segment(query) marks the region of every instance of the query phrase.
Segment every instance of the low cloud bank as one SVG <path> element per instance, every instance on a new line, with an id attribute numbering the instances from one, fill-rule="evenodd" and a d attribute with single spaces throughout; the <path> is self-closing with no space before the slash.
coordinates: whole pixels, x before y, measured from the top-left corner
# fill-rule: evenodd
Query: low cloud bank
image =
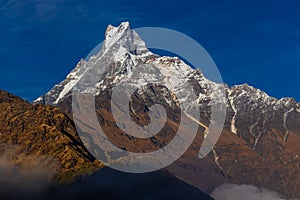
<path id="1" fill-rule="evenodd" d="M 281 199 L 280 195 L 275 192 L 265 189 L 260 189 L 254 186 L 250 185 L 241 185 L 229 184 L 225 184 L 215 189 L 211 194 L 212 197 L 216 200 L 241 200 L 239 199 L 248 200 L 286 200 L 282 198 Z"/>
<path id="2" fill-rule="evenodd" d="M 0 143 L 0 199 L 15 199 L 19 198 L 26 199 L 45 191 L 51 180 L 54 174 L 53 170 L 50 168 L 49 164 L 50 158 L 45 156 L 35 157 L 26 156 L 22 157 L 22 153 L 20 153 L 20 150 L 17 145 L 5 145 Z"/>

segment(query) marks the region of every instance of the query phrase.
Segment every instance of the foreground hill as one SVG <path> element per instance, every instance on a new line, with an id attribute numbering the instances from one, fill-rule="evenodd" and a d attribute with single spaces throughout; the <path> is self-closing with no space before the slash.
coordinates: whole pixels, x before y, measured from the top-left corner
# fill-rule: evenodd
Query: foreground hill
<path id="1" fill-rule="evenodd" d="M 0 90 L 0 195 L 0 199 L 30 199 L 34 198 L 43 199 L 117 199 L 125 198 L 134 199 L 147 199 L 151 198 L 160 199 L 170 198 L 175 199 L 188 199 L 195 198 L 203 200 L 208 200 L 213 199 L 199 190 L 179 180 L 168 173 L 160 171 L 148 174 L 131 174 L 123 173 L 107 168 L 103 168 L 103 164 L 93 158 L 83 145 L 77 134 L 72 120 L 56 108 L 51 106 L 41 105 L 33 105 L 12 94 Z"/>
<path id="2" fill-rule="evenodd" d="M 5 192 L 11 190 L 17 189 L 17 185 L 27 187 L 26 182 L 29 186 L 33 190 L 40 185 L 46 186 L 55 183 L 69 183 L 84 175 L 91 173 L 103 165 L 94 159 L 84 147 L 76 133 L 73 122 L 64 114 L 54 107 L 42 105 L 33 105 L 23 100 L 16 96 L 4 91 L 0 91 L 0 169 L 1 183 L 0 191 Z"/>

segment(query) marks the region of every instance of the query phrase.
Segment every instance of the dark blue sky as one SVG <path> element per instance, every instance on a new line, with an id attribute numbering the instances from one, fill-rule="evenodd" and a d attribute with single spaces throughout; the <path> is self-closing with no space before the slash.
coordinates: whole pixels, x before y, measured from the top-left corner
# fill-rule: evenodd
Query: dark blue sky
<path id="1" fill-rule="evenodd" d="M 296 1 L 202 1 L 157 1 L 153 0 L 143 1 L 127 0 L 93 1 L 65 0 L 0 0 L 0 51 L 1 59 L 0 88 L 16 94 L 28 100 L 32 100 L 46 92 L 55 84 L 63 80 L 81 58 L 85 57 L 96 45 L 104 39 L 104 32 L 108 24 L 118 25 L 121 21 L 129 21 L 133 28 L 148 26 L 163 27 L 173 29 L 186 34 L 198 41 L 210 54 L 218 66 L 224 81 L 230 85 L 247 83 L 265 91 L 270 95 L 279 98 L 288 96 L 294 97 L 300 102 L 300 92 L 298 92 L 300 68 L 300 4 Z"/>

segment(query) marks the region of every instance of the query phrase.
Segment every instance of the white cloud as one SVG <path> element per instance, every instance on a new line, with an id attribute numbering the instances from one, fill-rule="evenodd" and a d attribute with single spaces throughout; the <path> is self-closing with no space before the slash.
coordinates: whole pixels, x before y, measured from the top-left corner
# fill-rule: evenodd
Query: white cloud
<path id="1" fill-rule="evenodd" d="M 23 150 L 16 145 L 11 145 L 0 143 L 0 200 L 4 197 L 11 199 L 26 199 L 32 196 L 37 195 L 45 190 L 50 184 L 54 174 L 54 172 L 50 166 L 52 162 L 52 158 L 48 156 L 32 157 L 29 154 L 26 158 L 24 155 Z M 18 164 L 16 164 L 16 160 L 20 160 Z"/>
<path id="2" fill-rule="evenodd" d="M 211 194 L 212 197 L 216 200 L 241 200 L 239 199 L 248 200 L 283 200 L 285 199 L 279 197 L 281 196 L 275 192 L 267 190 L 268 189 L 260 189 L 254 186 L 250 185 L 242 185 L 228 184 L 224 184 L 214 190 Z"/>

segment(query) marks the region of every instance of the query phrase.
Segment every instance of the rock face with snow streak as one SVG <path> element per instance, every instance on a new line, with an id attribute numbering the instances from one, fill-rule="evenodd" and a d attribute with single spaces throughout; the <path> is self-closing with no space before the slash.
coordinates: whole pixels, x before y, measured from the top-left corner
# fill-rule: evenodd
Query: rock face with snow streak
<path id="1" fill-rule="evenodd" d="M 138 124 L 149 123 L 148 108 L 155 103 L 160 103 L 165 107 L 168 113 L 172 113 L 166 129 L 176 132 L 180 111 L 177 101 L 184 102 L 194 101 L 199 105 L 202 127 L 196 140 L 191 149 L 198 149 L 204 136 L 205 128 L 209 123 L 212 98 L 218 95 L 220 91 L 224 91 L 226 98 L 219 97 L 219 103 L 224 104 L 227 111 L 223 133 L 218 143 L 208 157 L 198 161 L 191 160 L 188 155 L 197 155 L 196 150 L 188 150 L 185 156 L 178 161 L 178 165 L 185 166 L 180 168 L 170 166 L 170 170 L 181 178 L 183 173 L 189 173 L 198 178 L 187 180 L 192 184 L 208 192 L 222 183 L 240 183 L 251 184 L 275 190 L 288 197 L 300 197 L 298 190 L 300 186 L 300 147 L 300 104 L 290 98 L 276 99 L 269 96 L 262 91 L 246 84 L 231 87 L 213 82 L 204 77 L 200 70 L 193 69 L 178 58 L 155 55 L 147 49 L 145 43 L 136 32 L 130 29 L 129 23 L 125 22 L 118 27 L 108 26 L 101 51 L 87 61 L 81 60 L 71 73 L 62 82 L 55 86 L 46 94 L 39 98 L 34 102 L 56 105 L 71 115 L 71 101 L 72 89 L 83 77 L 87 77 L 88 69 L 96 65 L 103 66 L 98 70 L 103 70 L 100 77 L 80 92 L 96 94 L 96 110 L 102 125 L 109 131 L 119 132 L 112 121 L 108 100 L 110 99 L 112 90 L 117 83 L 126 80 L 130 80 L 132 84 L 139 88 L 133 97 L 131 115 Z M 167 139 L 160 143 L 156 140 L 137 142 L 142 145 L 148 145 L 152 144 L 163 146 Z M 190 94 L 185 93 L 187 85 L 191 85 L 196 95 L 195 99 L 189 98 Z M 116 139 L 118 144 L 123 145 L 122 141 L 129 138 L 125 136 L 120 139 Z M 141 86 L 143 80 L 149 81 L 153 84 Z M 175 81 L 176 88 L 170 90 L 168 86 L 173 86 Z M 126 148 L 138 151 L 133 146 Z M 210 168 L 214 171 L 207 173 Z M 192 164 L 186 164 L 189 160 Z M 207 182 L 201 182 L 201 178 Z M 208 181 L 212 179 L 216 181 Z"/>

